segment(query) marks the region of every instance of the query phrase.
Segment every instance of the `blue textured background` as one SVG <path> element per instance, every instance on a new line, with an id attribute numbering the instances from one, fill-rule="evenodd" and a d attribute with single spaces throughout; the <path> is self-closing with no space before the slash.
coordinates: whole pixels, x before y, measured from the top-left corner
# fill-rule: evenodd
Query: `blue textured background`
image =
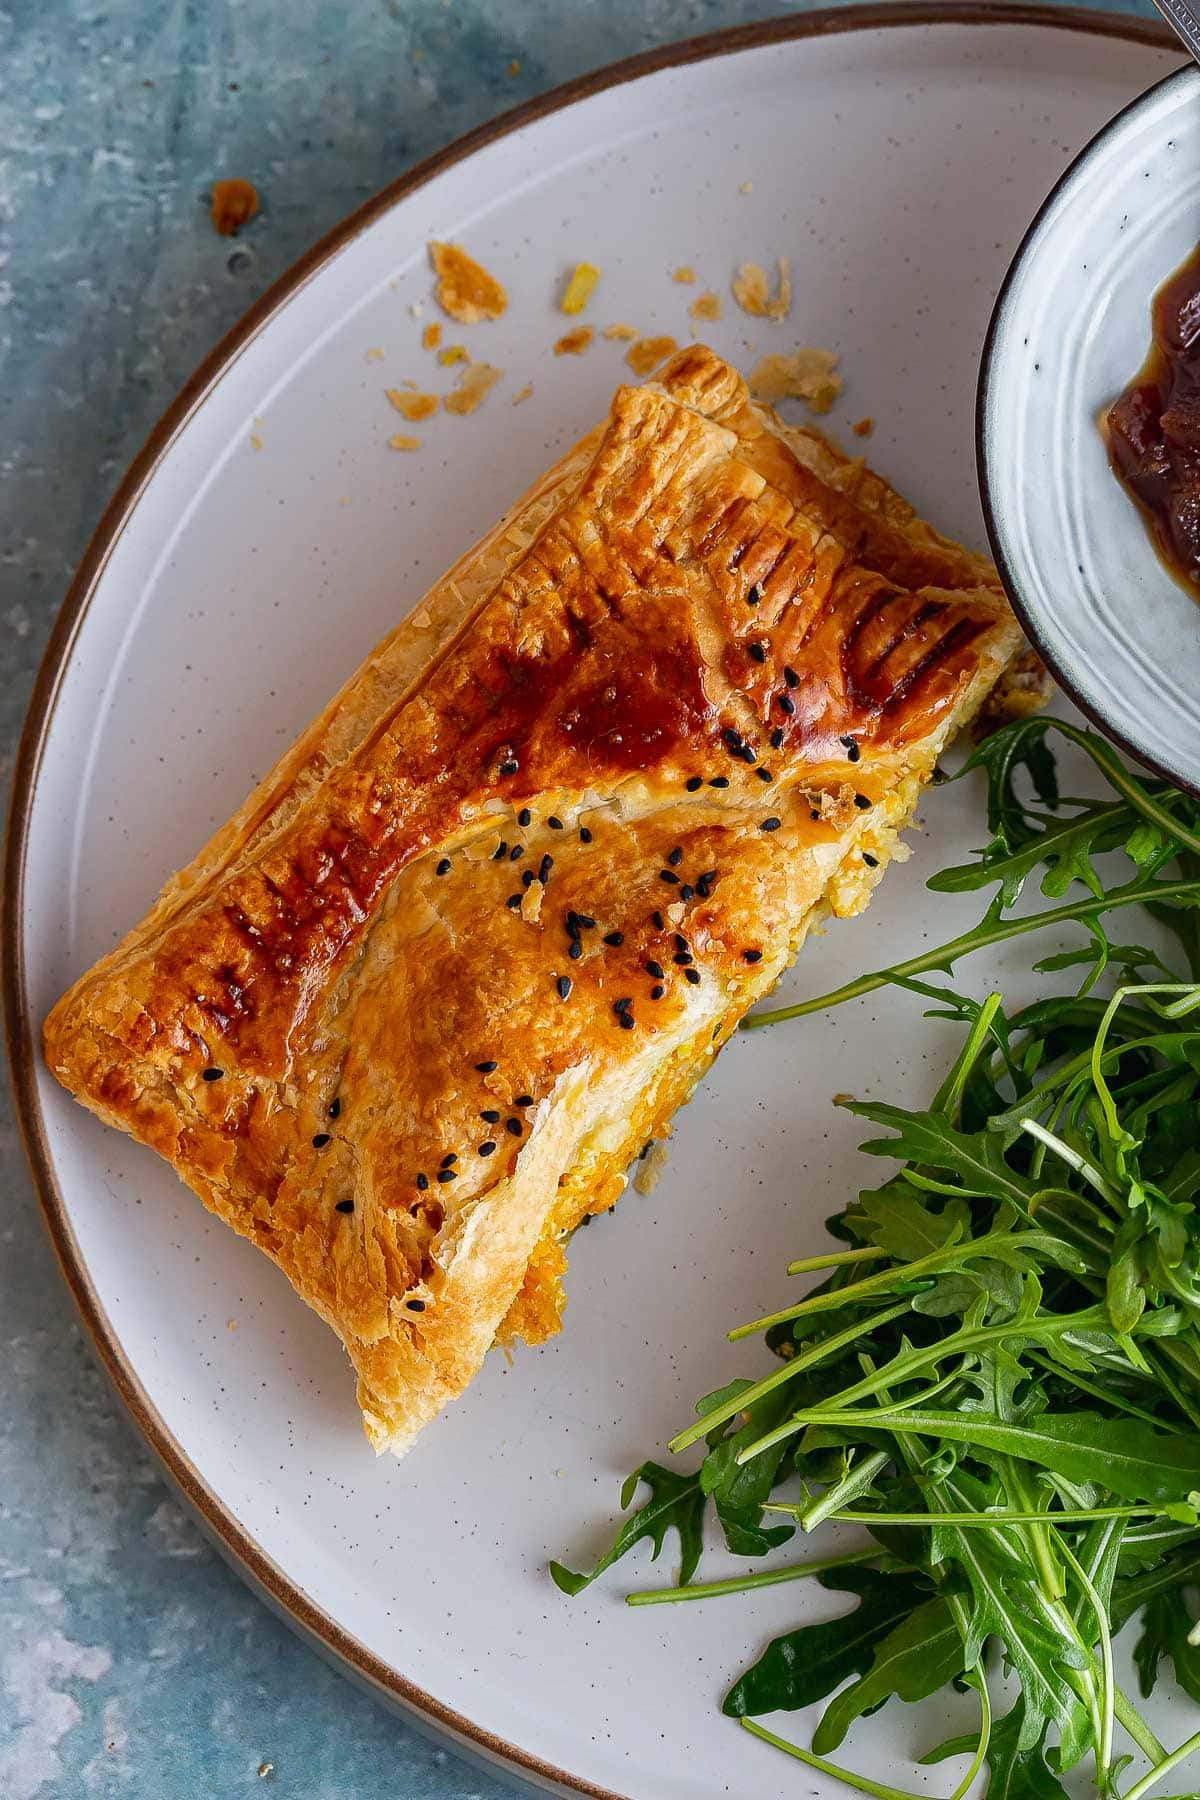
<path id="1" fill-rule="evenodd" d="M 5 783 L 40 650 L 75 563 L 119 475 L 174 392 L 218 336 L 320 233 L 412 162 L 518 100 L 602 63 L 678 37 L 783 11 L 780 0 L 658 0 L 606 6 L 582 0 L 19 0 L 0 16 L 0 767 Z M 179 1508 L 91 1360 L 44 1235 L 6 1101 L 0 1132 L 0 1789 L 3 1800 L 62 1795 L 184 1800 L 275 1790 L 301 1800 L 484 1800 L 510 1791 L 409 1731 L 303 1648 L 223 1567 Z M 263 194 L 263 214 L 236 245 L 215 236 L 207 219 L 208 188 L 221 173 L 252 176 Z"/>

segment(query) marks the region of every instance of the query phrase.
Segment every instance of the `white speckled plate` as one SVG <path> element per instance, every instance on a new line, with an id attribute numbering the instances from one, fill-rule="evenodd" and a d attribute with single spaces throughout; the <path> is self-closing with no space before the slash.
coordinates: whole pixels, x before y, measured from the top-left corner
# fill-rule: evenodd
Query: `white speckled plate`
<path id="1" fill-rule="evenodd" d="M 541 1351 L 498 1357 L 403 1463 L 373 1460 L 359 1431 L 350 1372 L 336 1342 L 265 1260 L 211 1218 L 154 1157 L 85 1116 L 40 1069 L 39 1022 L 64 985 L 112 942 L 393 622 L 556 453 L 602 413 L 623 370 L 619 343 L 556 361 L 554 299 L 567 266 L 585 256 L 605 271 L 592 316 L 687 338 L 689 290 L 669 278 L 682 262 L 723 295 L 736 262 L 791 257 L 797 298 L 786 325 L 751 322 L 729 302 L 712 341 L 743 366 L 766 347 L 836 346 L 848 383 L 833 429 L 873 414 L 872 458 L 941 525 L 980 541 L 971 420 L 978 355 L 997 286 L 1020 234 L 1050 184 L 1102 121 L 1177 63 L 1154 26 L 1092 15 L 926 8 L 819 15 L 672 52 L 552 98 L 421 170 L 321 246 L 200 372 L 151 442 L 100 529 L 52 643 L 21 756 L 9 862 L 7 1000 L 19 1098 L 48 1219 L 89 1327 L 141 1426 L 224 1547 L 296 1622 L 381 1692 L 550 1791 L 690 1800 L 780 1792 L 795 1774 L 718 1714 L 719 1696 L 752 1651 L 787 1622 L 836 1610 L 833 1595 L 787 1587 L 729 1603 L 628 1612 L 620 1597 L 651 1574 L 641 1556 L 573 1603 L 549 1584 L 547 1557 L 586 1558 L 608 1534 L 622 1477 L 687 1418 L 693 1398 L 757 1356 L 725 1345 L 723 1327 L 779 1303 L 787 1258 L 811 1248 L 858 1178 L 854 1123 L 828 1105 L 837 1090 L 923 1096 L 951 1053 L 946 1033 L 903 994 L 735 1042 L 680 1123 L 665 1179 L 575 1241 L 566 1333 Z M 396 454 L 385 386 L 449 378 L 420 350 L 412 306 L 432 317 L 424 245 L 431 236 L 463 238 L 509 285 L 511 311 L 471 340 L 506 376 L 476 417 L 432 420 L 419 454 Z M 928 896 L 922 877 L 979 840 L 977 796 L 956 788 L 932 798 L 915 862 L 893 874 L 869 917 L 809 946 L 788 989 L 822 988 L 965 922 L 975 903 Z M 847 1753 L 859 1768 L 893 1779 L 934 1727 L 893 1708 L 856 1730 Z M 977 969 L 1021 996 L 1020 968 Z"/>
<path id="2" fill-rule="evenodd" d="M 1141 514 L 1113 477 L 1098 424 L 1108 407 L 1139 369 L 1149 348 L 1151 296 L 1200 242 L 1200 69 L 1189 65 L 1141 98 L 1100 133 L 1053 191 L 1021 246 L 998 301 L 985 356 L 979 403 L 980 472 L 994 553 L 1028 630 L 1047 662 L 1091 717 L 1126 749 L 1179 784 L 1200 789 L 1200 619 L 1195 600 L 1157 558 Z"/>

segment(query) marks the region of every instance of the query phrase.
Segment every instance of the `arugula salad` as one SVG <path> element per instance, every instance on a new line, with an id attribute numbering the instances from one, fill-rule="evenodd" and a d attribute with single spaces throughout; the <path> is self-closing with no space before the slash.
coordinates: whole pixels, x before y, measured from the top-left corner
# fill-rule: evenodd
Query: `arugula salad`
<path id="1" fill-rule="evenodd" d="M 887 1703 L 920 1701 L 950 1684 L 974 1691 L 979 1725 L 969 1736 L 931 1745 L 924 1762 L 970 1756 L 952 1799 L 961 1800 L 985 1769 L 988 1800 L 1065 1800 L 1064 1774 L 1089 1766 L 1099 1795 L 1141 1800 L 1200 1746 L 1200 1732 L 1165 1747 L 1138 1711 L 1165 1663 L 1188 1696 L 1200 1700 L 1200 1455 L 1200 806 L 1192 798 L 1130 772 L 1104 740 L 1063 721 L 1035 717 L 998 731 L 966 763 L 986 773 L 990 843 L 970 862 L 933 877 L 936 891 L 996 890 L 978 926 L 948 943 L 820 997 L 750 1018 L 749 1029 L 820 1010 L 892 983 L 915 990 L 963 1034 L 958 1056 L 925 1110 L 845 1100 L 876 1131 L 862 1149 L 900 1166 L 829 1221 L 830 1250 L 792 1263 L 788 1274 L 821 1276 L 802 1299 L 730 1331 L 731 1340 L 760 1336 L 774 1357 L 759 1380 L 738 1379 L 704 1397 L 668 1448 L 703 1456 L 644 1463 L 627 1481 L 621 1506 L 648 1491 L 598 1565 L 584 1575 L 551 1564 L 558 1587 L 575 1595 L 645 1539 L 656 1557 L 674 1530 L 680 1553 L 677 1585 L 629 1594 L 631 1606 L 692 1602 L 807 1578 L 854 1600 L 851 1613 L 778 1636 L 728 1689 L 723 1711 L 788 1755 L 881 1800 L 910 1800 L 906 1790 L 859 1775 L 839 1757 L 857 1719 Z M 997 993 L 975 1001 L 951 984 L 972 950 L 1072 923 L 1081 941 L 1032 964 L 1058 992 L 1015 1010 Z M 698 1581 L 704 1522 L 711 1508 L 730 1552 L 765 1563 L 746 1576 Z M 797 1560 L 779 1547 L 832 1522 L 859 1527 L 862 1547 Z M 1068 739 L 1103 790 L 1091 798 L 1060 795 L 1054 739 Z M 779 1734 L 759 1719 L 826 1701 L 810 1745 Z M 1115 1674 L 1113 1636 L 1136 1619 L 1136 1697 Z M 1004 1712 L 994 1717 L 986 1665 L 1010 1673 Z"/>

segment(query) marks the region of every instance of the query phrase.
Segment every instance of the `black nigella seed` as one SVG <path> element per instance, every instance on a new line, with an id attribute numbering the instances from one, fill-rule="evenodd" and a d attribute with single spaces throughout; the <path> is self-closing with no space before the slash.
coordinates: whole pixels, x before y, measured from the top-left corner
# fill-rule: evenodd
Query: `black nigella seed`
<path id="1" fill-rule="evenodd" d="M 578 939 L 581 932 L 581 925 L 578 915 L 571 909 L 565 916 L 565 928 L 569 938 Z"/>
<path id="2" fill-rule="evenodd" d="M 865 810 L 869 809 L 872 803 L 868 797 L 860 793 L 856 793 L 854 797 L 854 804 L 861 810 Z"/>
<path id="3" fill-rule="evenodd" d="M 757 663 L 761 665 L 766 662 L 766 649 L 761 643 L 753 642 L 747 646 L 750 657 Z"/>
<path id="4" fill-rule="evenodd" d="M 755 964 L 761 961 L 763 952 L 759 949 L 746 949 L 742 951 L 743 960 L 749 964 Z"/>
<path id="5" fill-rule="evenodd" d="M 319 1132 L 313 1136 L 311 1141 L 313 1149 L 322 1149 L 332 1141 L 331 1134 L 324 1132 Z"/>
<path id="6" fill-rule="evenodd" d="M 783 746 L 784 738 L 784 732 L 782 727 L 777 727 L 771 732 L 770 743 L 772 748 L 779 749 Z"/>
<path id="7" fill-rule="evenodd" d="M 701 980 L 700 971 L 693 967 L 689 967 L 684 970 L 685 977 L 691 984 L 699 984 Z"/>
<path id="8" fill-rule="evenodd" d="M 683 851 L 681 846 L 675 846 L 669 854 L 667 860 L 668 864 L 673 867 L 678 867 L 682 861 L 683 857 Z"/>
<path id="9" fill-rule="evenodd" d="M 743 741 L 741 734 L 735 729 L 727 726 L 722 732 L 722 739 L 728 749 L 735 751 L 740 748 Z"/>
<path id="10" fill-rule="evenodd" d="M 655 960 L 648 960 L 645 966 L 648 973 L 657 980 L 664 979 L 664 970 L 661 964 Z"/>
<path id="11" fill-rule="evenodd" d="M 784 678 L 786 685 L 790 689 L 794 689 L 798 687 L 801 679 L 795 669 L 789 666 L 785 666 L 783 672 Z"/>
<path id="12" fill-rule="evenodd" d="M 683 884 L 680 889 L 680 899 L 687 901 L 693 898 L 695 891 L 691 884 Z"/>
<path id="13" fill-rule="evenodd" d="M 435 872 L 439 877 L 449 873 L 452 865 L 450 859 L 443 857 L 437 863 Z"/>
<path id="14" fill-rule="evenodd" d="M 519 765 L 515 760 L 509 759 L 500 764 L 498 773 L 502 776 L 511 776 L 518 773 Z"/>
<path id="15" fill-rule="evenodd" d="M 859 761 L 861 753 L 859 745 L 852 736 L 843 736 L 840 740 L 847 753 L 847 760 L 852 764 Z"/>
<path id="16" fill-rule="evenodd" d="M 873 869 L 878 867 L 878 858 L 864 851 L 862 860 L 868 867 Z"/>
<path id="17" fill-rule="evenodd" d="M 694 794 L 699 789 L 704 786 L 704 779 L 703 775 L 689 775 L 683 785 L 687 790 L 689 794 Z"/>
<path id="18" fill-rule="evenodd" d="M 519 892 L 509 896 L 505 903 L 508 908 L 512 910 L 518 909 L 522 903 L 523 895 Z"/>
<path id="19" fill-rule="evenodd" d="M 586 827 L 581 827 L 579 834 L 581 842 L 589 845 L 592 841 L 592 832 Z"/>
<path id="20" fill-rule="evenodd" d="M 686 938 L 682 933 L 674 933 L 674 942 L 678 951 L 687 951 L 690 947 Z"/>
<path id="21" fill-rule="evenodd" d="M 487 1074 L 496 1071 L 499 1063 L 495 1060 L 485 1060 L 477 1063 L 475 1066 L 476 1071 L 480 1073 Z"/>
<path id="22" fill-rule="evenodd" d="M 773 779 L 773 775 L 770 769 L 763 767 L 759 767 L 756 771 L 758 778 L 766 783 L 770 783 Z"/>
<path id="23" fill-rule="evenodd" d="M 615 1013 L 620 1013 L 629 1009 L 632 1005 L 633 1001 L 631 996 L 626 996 L 618 999 L 612 1003 L 612 1008 Z"/>
<path id="24" fill-rule="evenodd" d="M 659 1000 L 664 997 L 666 991 L 664 986 L 660 985 L 656 985 L 650 991 L 650 998 L 653 1000 Z"/>
<path id="25" fill-rule="evenodd" d="M 524 853 L 524 845 L 518 844 L 513 846 L 509 854 L 509 861 L 514 862 L 520 860 Z"/>
<path id="26" fill-rule="evenodd" d="M 762 589 L 759 583 L 754 583 L 748 590 L 745 597 L 746 604 L 753 606 L 758 605 L 762 598 Z"/>
<path id="27" fill-rule="evenodd" d="M 583 951 L 583 947 L 581 942 L 578 938 L 574 938 L 570 943 L 568 950 L 569 957 L 573 960 L 577 960 L 581 958 Z"/>
<path id="28" fill-rule="evenodd" d="M 554 815 L 550 815 L 547 819 L 546 823 L 549 828 L 555 830 L 560 830 L 564 829 L 563 823 L 561 819 Z"/>
<path id="29" fill-rule="evenodd" d="M 223 1078 L 224 1074 L 224 1070 L 217 1067 L 209 1067 L 204 1070 L 202 1077 L 206 1082 L 212 1082 Z"/>
<path id="30" fill-rule="evenodd" d="M 516 1096 L 512 1102 L 513 1106 L 519 1108 L 525 1108 L 534 1105 L 534 1099 L 532 1095 L 525 1093 Z"/>
<path id="31" fill-rule="evenodd" d="M 756 753 L 748 743 L 744 743 L 737 753 L 740 758 L 749 765 L 755 764 L 757 760 Z"/>
<path id="32" fill-rule="evenodd" d="M 494 1109 L 484 1109 L 480 1114 L 481 1119 L 488 1123 L 497 1123 L 500 1118 L 500 1114 L 498 1110 Z"/>
<path id="33" fill-rule="evenodd" d="M 419 1313 L 424 1311 L 426 1306 L 426 1302 L 415 1298 L 405 1301 L 406 1309 Z"/>
<path id="34" fill-rule="evenodd" d="M 783 712 L 790 716 L 795 715 L 795 704 L 787 694 L 780 694 L 776 696 L 776 703 Z"/>
<path id="35" fill-rule="evenodd" d="M 674 963 L 680 966 L 685 966 L 693 964 L 694 958 L 691 952 L 684 950 L 676 953 L 673 958 Z"/>
<path id="36" fill-rule="evenodd" d="M 441 1184 L 445 1184 L 450 1182 L 457 1178 L 457 1172 L 454 1168 L 447 1167 L 439 1170 L 436 1177 L 437 1181 Z"/>
<path id="37" fill-rule="evenodd" d="M 492 860 L 500 861 L 504 859 L 508 853 L 509 847 L 505 840 L 500 840 L 496 849 L 493 854 Z"/>
<path id="38" fill-rule="evenodd" d="M 339 1118 L 341 1108 L 341 1102 L 340 1097 L 335 1097 L 331 1102 L 328 1108 L 328 1116 L 333 1119 Z"/>
<path id="39" fill-rule="evenodd" d="M 428 1176 L 422 1172 L 417 1174 L 416 1179 L 416 1186 L 419 1191 L 423 1192 L 427 1191 L 429 1184 Z"/>
<path id="40" fill-rule="evenodd" d="M 761 828 L 763 831 L 772 832 L 780 828 L 781 824 L 781 819 L 776 816 L 772 816 L 762 821 Z"/>
<path id="41" fill-rule="evenodd" d="M 570 994 L 573 984 L 571 978 L 564 975 L 557 978 L 556 983 L 556 987 L 559 997 L 565 1000 Z"/>
<path id="42" fill-rule="evenodd" d="M 696 892 L 699 897 L 706 899 L 710 897 L 716 882 L 717 876 L 717 871 L 711 871 L 699 876 L 696 885 Z"/>
<path id="43" fill-rule="evenodd" d="M 578 913 L 577 912 L 574 916 L 578 925 L 584 929 L 594 929 L 596 922 L 594 916 Z"/>
<path id="44" fill-rule="evenodd" d="M 730 784 L 728 778 L 723 776 L 710 779 L 708 785 L 713 788 L 720 789 L 728 788 Z"/>
<path id="45" fill-rule="evenodd" d="M 541 860 L 538 872 L 538 879 L 544 886 L 548 881 L 554 865 L 552 856 L 546 852 Z"/>
<path id="46" fill-rule="evenodd" d="M 522 1135 L 523 1127 L 522 1121 L 514 1117 L 509 1117 L 505 1122 L 506 1130 L 512 1135 L 518 1137 Z"/>
<path id="47" fill-rule="evenodd" d="M 812 821 L 819 821 L 821 816 L 819 811 L 815 810 L 810 810 L 809 816 Z"/>
<path id="48" fill-rule="evenodd" d="M 628 1012 L 622 1012 L 618 1017 L 620 1026 L 625 1029 L 634 1029 L 636 1022 L 632 1014 Z"/>
<path id="49" fill-rule="evenodd" d="M 453 1165 L 458 1159 L 458 1155 L 454 1152 L 449 1152 L 442 1158 L 440 1168 L 447 1168 Z"/>
<path id="50" fill-rule="evenodd" d="M 523 887 L 527 889 L 533 884 L 535 877 L 533 870 L 526 869 L 522 874 L 522 879 Z"/>
<path id="51" fill-rule="evenodd" d="M 488 1140 L 477 1146 L 477 1154 L 481 1157 L 487 1157 L 493 1154 L 497 1146 L 494 1140 Z"/>
<path id="52" fill-rule="evenodd" d="M 657 930 L 661 931 L 665 930 L 665 923 L 663 915 L 660 910 L 656 910 L 651 914 L 652 922 Z"/>
<path id="53" fill-rule="evenodd" d="M 524 807 L 517 813 L 517 821 L 519 826 L 523 828 L 528 827 L 531 822 L 532 815 L 529 808 Z"/>
<path id="54" fill-rule="evenodd" d="M 659 879 L 664 882 L 671 885 L 679 885 L 679 877 L 670 868 L 665 868 L 659 871 Z"/>
<path id="55" fill-rule="evenodd" d="M 623 933 L 619 931 L 613 931 L 604 935 L 603 940 L 603 944 L 613 947 L 620 947 L 624 941 Z"/>
<path id="56" fill-rule="evenodd" d="M 354 1199 L 350 1198 L 339 1201 L 335 1204 L 335 1210 L 344 1214 L 348 1214 L 354 1211 L 355 1204 Z"/>

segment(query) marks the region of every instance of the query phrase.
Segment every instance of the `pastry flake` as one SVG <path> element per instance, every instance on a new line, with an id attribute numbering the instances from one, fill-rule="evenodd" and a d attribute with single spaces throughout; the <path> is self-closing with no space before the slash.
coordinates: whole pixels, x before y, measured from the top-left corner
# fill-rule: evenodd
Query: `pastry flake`
<path id="1" fill-rule="evenodd" d="M 808 429 L 787 429 L 709 349 L 683 350 L 652 383 L 618 390 L 608 419 L 549 471 L 388 637 L 132 932 L 58 1002 L 44 1029 L 49 1067 L 96 1114 L 160 1152 L 214 1212 L 267 1253 L 346 1345 L 370 1442 L 397 1452 L 471 1380 L 493 1342 L 540 1341 L 559 1327 L 567 1239 L 583 1217 L 613 1205 L 642 1146 L 658 1138 L 746 1010 L 772 987 L 814 923 L 862 904 L 950 736 L 979 706 L 1021 643 L 992 566 L 933 531 L 878 477 Z"/>

